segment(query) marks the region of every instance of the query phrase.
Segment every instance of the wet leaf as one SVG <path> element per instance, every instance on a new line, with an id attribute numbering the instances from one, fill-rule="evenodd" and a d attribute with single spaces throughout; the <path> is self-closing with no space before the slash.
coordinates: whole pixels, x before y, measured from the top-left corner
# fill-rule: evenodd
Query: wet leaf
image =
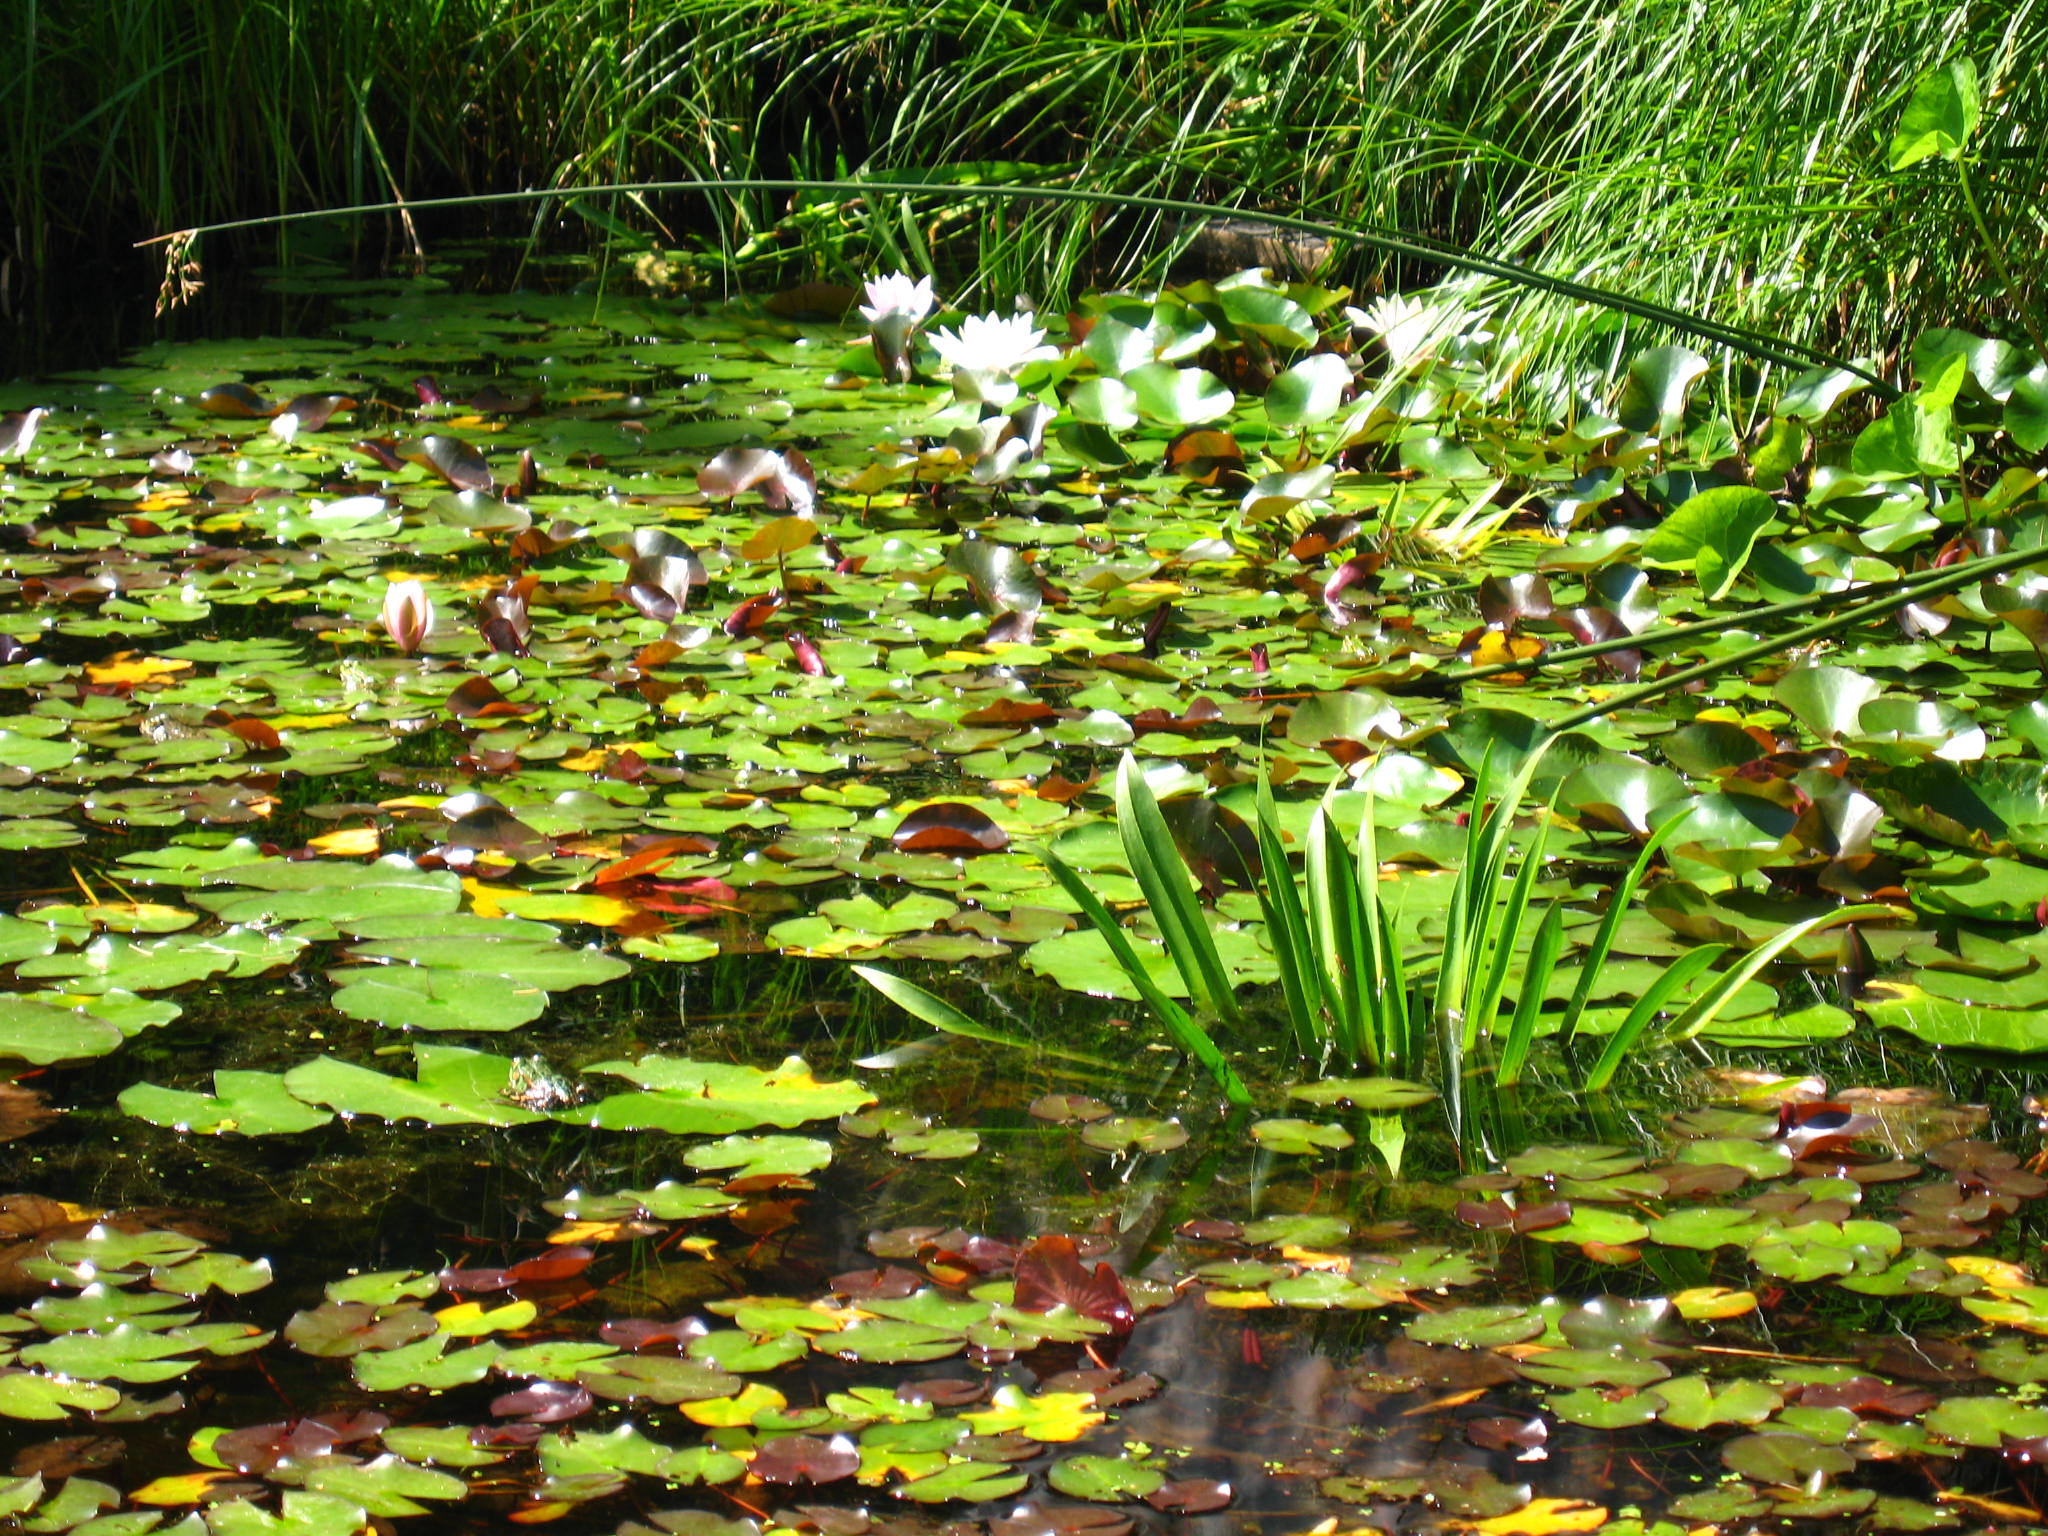
<path id="1" fill-rule="evenodd" d="M 1000 851 L 1009 845 L 1009 835 L 983 811 L 973 805 L 950 801 L 937 801 L 912 809 L 891 833 L 891 841 L 905 852 L 967 854 Z"/>
<path id="2" fill-rule="evenodd" d="M 1254 1141 L 1272 1152 L 1300 1155 L 1315 1155 L 1326 1150 L 1339 1150 L 1352 1145 L 1355 1139 L 1343 1126 L 1289 1119 L 1255 1121 L 1249 1129 Z"/>
<path id="3" fill-rule="evenodd" d="M 1107 1456 L 1086 1455 L 1065 1458 L 1052 1464 L 1046 1475 L 1047 1484 L 1058 1492 L 1071 1497 L 1107 1502 L 1147 1498 L 1164 1486 L 1167 1480 L 1163 1472 L 1139 1462 Z"/>
<path id="4" fill-rule="evenodd" d="M 1187 1143 L 1190 1134 L 1178 1121 L 1126 1116 L 1115 1116 L 1085 1125 L 1080 1138 L 1085 1144 L 1103 1151 L 1116 1152 L 1130 1151 L 1157 1152 L 1169 1151 Z"/>
<path id="5" fill-rule="evenodd" d="M 1822 1445 L 1801 1434 L 1767 1433 L 1739 1437 L 1724 1444 L 1721 1458 L 1733 1472 L 1756 1481 L 1791 1488 L 1850 1472 L 1856 1463 L 1850 1453 L 1837 1447 Z"/>

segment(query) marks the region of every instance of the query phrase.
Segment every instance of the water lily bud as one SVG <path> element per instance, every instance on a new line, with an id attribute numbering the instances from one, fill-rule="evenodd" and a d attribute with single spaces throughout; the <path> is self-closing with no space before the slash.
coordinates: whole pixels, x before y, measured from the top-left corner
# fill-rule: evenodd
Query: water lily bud
<path id="1" fill-rule="evenodd" d="M 433 628 L 433 608 L 421 581 L 414 579 L 391 582 L 383 604 L 381 622 L 400 652 L 409 656 L 418 650 Z"/>
<path id="2" fill-rule="evenodd" d="M 871 325 L 871 341 L 884 378 L 901 384 L 910 381 L 909 340 L 934 306 L 933 284 L 930 276 L 914 281 L 904 274 L 900 273 L 868 280 L 864 288 L 869 302 L 859 310 Z"/>

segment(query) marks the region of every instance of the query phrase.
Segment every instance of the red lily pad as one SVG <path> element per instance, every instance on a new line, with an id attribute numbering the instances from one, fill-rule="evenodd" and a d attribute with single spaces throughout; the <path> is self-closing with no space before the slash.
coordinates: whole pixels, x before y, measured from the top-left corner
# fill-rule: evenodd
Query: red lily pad
<path id="1" fill-rule="evenodd" d="M 471 677 L 454 689 L 445 701 L 447 709 L 457 720 L 477 718 L 485 719 L 526 716 L 536 712 L 536 707 L 512 703 L 488 678 Z"/>
<path id="2" fill-rule="evenodd" d="M 194 401 L 200 410 L 212 415 L 240 419 L 268 418 L 277 414 L 279 407 L 246 384 L 230 382 L 204 389 Z"/>
<path id="3" fill-rule="evenodd" d="M 537 1380 L 519 1390 L 499 1396 L 490 1403 L 490 1412 L 498 1418 L 519 1418 L 529 1423 L 546 1424 L 565 1422 L 581 1416 L 593 1408 L 596 1400 L 588 1388 L 577 1383 Z"/>
<path id="4" fill-rule="evenodd" d="M 1145 1502 L 1165 1513 L 1188 1515 L 1204 1514 L 1227 1508 L 1235 1497 L 1230 1483 L 1204 1478 L 1168 1481 L 1145 1496 Z"/>
<path id="5" fill-rule="evenodd" d="M 331 1454 L 337 1447 L 375 1439 L 391 1422 L 385 1415 L 375 1413 L 318 1415 L 292 1421 L 244 1427 L 218 1436 L 209 1449 L 218 1461 L 239 1473 L 257 1475 L 266 1474 L 285 1461 L 304 1461 Z"/>
<path id="6" fill-rule="evenodd" d="M 853 1441 L 843 1434 L 827 1438 L 804 1435 L 788 1435 L 769 1440 L 761 1446 L 749 1466 L 751 1473 L 767 1482 L 785 1484 L 823 1484 L 850 1477 L 860 1466 L 860 1453 Z"/>
<path id="7" fill-rule="evenodd" d="M 1123 1283 L 1108 1263 L 1098 1264 L 1092 1272 L 1083 1265 L 1073 1238 L 1056 1234 L 1035 1239 L 1017 1256 L 1014 1305 L 1021 1311 L 1043 1313 L 1064 1305 L 1096 1321 L 1108 1323 L 1116 1334 L 1128 1333 L 1134 1327 L 1135 1313 Z"/>
<path id="8" fill-rule="evenodd" d="M 495 488 L 495 478 L 481 452 L 462 439 L 446 434 L 431 434 L 399 449 L 399 456 L 406 461 L 422 466 L 437 474 L 456 490 L 487 492 Z"/>
<path id="9" fill-rule="evenodd" d="M 912 810 L 891 834 L 891 841 L 902 851 L 971 854 L 1001 851 L 1009 846 L 1009 835 L 984 812 L 975 806 L 953 801 L 932 802 Z"/>

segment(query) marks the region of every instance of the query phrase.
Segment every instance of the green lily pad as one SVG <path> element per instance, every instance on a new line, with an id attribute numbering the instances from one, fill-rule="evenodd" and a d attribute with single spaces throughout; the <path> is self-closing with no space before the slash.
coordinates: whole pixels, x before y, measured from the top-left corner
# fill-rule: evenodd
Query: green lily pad
<path id="1" fill-rule="evenodd" d="M 1403 1326 L 1406 1336 L 1418 1343 L 1472 1349 L 1497 1347 L 1532 1339 L 1545 1331 L 1542 1317 L 1531 1308 L 1510 1304 L 1457 1307 L 1420 1315 Z"/>
<path id="2" fill-rule="evenodd" d="M 1340 1150 L 1354 1144 L 1353 1135 L 1341 1126 L 1294 1119 L 1272 1119 L 1255 1122 L 1250 1126 L 1250 1135 L 1257 1144 L 1273 1152 L 1300 1155 L 1311 1155 L 1328 1150 Z"/>
<path id="3" fill-rule="evenodd" d="M 11 1057 L 38 1065 L 104 1055 L 118 1048 L 126 1037 L 116 1025 L 92 1017 L 80 1010 L 59 1008 L 11 995 L 0 997 L 0 1057 Z"/>
<path id="4" fill-rule="evenodd" d="M 0 1367 L 0 1418 L 43 1420 L 65 1419 L 70 1411 L 100 1412 L 114 1408 L 122 1399 L 119 1389 L 98 1381 L 81 1380 L 11 1367 Z"/>
<path id="5" fill-rule="evenodd" d="M 292 1069 L 284 1075 L 284 1087 L 293 1097 L 310 1104 L 326 1105 L 345 1116 L 370 1115 L 389 1120 L 415 1119 L 430 1125 L 470 1125 L 510 1126 L 536 1123 L 546 1117 L 513 1101 L 514 1061 L 462 1048 L 422 1044 L 414 1048 L 417 1076 L 411 1079 L 387 1075 L 325 1056 Z"/>
<path id="6" fill-rule="evenodd" d="M 244 1295 L 266 1287 L 272 1282 L 273 1272 L 269 1259 L 246 1260 L 228 1253 L 207 1251 L 173 1265 L 157 1266 L 151 1270 L 150 1284 L 154 1289 L 196 1299 L 216 1290 L 229 1295 Z"/>
<path id="7" fill-rule="evenodd" d="M 929 1475 L 899 1484 L 894 1491 L 897 1497 L 920 1503 L 938 1503 L 956 1500 L 979 1503 L 1011 1498 L 1030 1482 L 1029 1474 L 1016 1471 L 1004 1463 L 960 1459 Z"/>
<path id="8" fill-rule="evenodd" d="M 195 1362 L 187 1357 L 196 1346 L 172 1335 L 124 1322 L 105 1333 L 81 1332 L 64 1334 L 18 1351 L 18 1358 L 30 1365 L 43 1367 L 63 1376 L 87 1380 L 113 1379 L 136 1383 L 149 1383 L 173 1379 L 189 1371 Z"/>
<path id="9" fill-rule="evenodd" d="M 410 861 L 394 854 L 364 865 L 274 860 L 208 871 L 202 877 L 204 888 L 191 894 L 191 900 L 228 922 L 257 925 L 285 922 L 327 922 L 454 912 L 461 901 L 460 880 L 449 871 L 421 871 Z"/>
<path id="10" fill-rule="evenodd" d="M 1106 1152 L 1164 1152 L 1186 1145 L 1190 1134 L 1179 1121 L 1136 1116 L 1113 1116 L 1084 1125 L 1080 1139 L 1087 1145 Z"/>
<path id="11" fill-rule="evenodd" d="M 928 1325 L 884 1320 L 856 1323 L 843 1330 L 813 1336 L 812 1346 L 817 1352 L 872 1364 L 899 1364 L 940 1360 L 963 1351 L 966 1341 L 963 1332 Z"/>
<path id="12" fill-rule="evenodd" d="M 396 1456 L 387 1454 L 359 1464 L 333 1463 L 308 1469 L 305 1479 L 308 1491 L 352 1501 L 374 1516 L 394 1517 L 427 1513 L 427 1506 L 417 1500 L 454 1501 L 467 1497 L 470 1485 L 452 1474 L 410 1463 Z"/>
<path id="13" fill-rule="evenodd" d="M 642 1091 L 617 1095 L 558 1114 L 558 1119 L 605 1129 L 658 1129 L 674 1134 L 719 1134 L 751 1130 L 766 1125 L 789 1129 L 809 1121 L 834 1118 L 873 1102 L 873 1096 L 853 1082 L 819 1082 L 799 1058 L 791 1057 L 774 1070 L 693 1061 L 650 1054 L 635 1062 L 609 1061 L 592 1064 L 585 1072 L 621 1076 L 640 1085 Z"/>
<path id="14" fill-rule="evenodd" d="M 1059 1493 L 1096 1502 L 1113 1502 L 1142 1499 L 1159 1489 L 1166 1481 L 1165 1474 L 1156 1468 L 1128 1459 L 1098 1455 L 1084 1455 L 1060 1459 L 1049 1468 L 1046 1475 L 1048 1485 Z"/>
<path id="15" fill-rule="evenodd" d="M 331 1002 L 342 1015 L 392 1028 L 500 1032 L 515 1029 L 543 1015 L 550 999 L 546 991 L 510 976 L 401 966 L 341 970 L 330 974 L 338 983 Z"/>
<path id="16" fill-rule="evenodd" d="M 683 1158 L 692 1168 L 728 1171 L 733 1178 L 747 1178 L 765 1175 L 798 1176 L 820 1170 L 830 1164 L 832 1153 L 829 1143 L 813 1138 L 790 1136 L 734 1136 L 689 1149 Z"/>
<path id="17" fill-rule="evenodd" d="M 118 1101 L 123 1112 L 150 1123 L 192 1133 L 214 1135 L 233 1133 L 245 1135 L 293 1134 L 330 1123 L 332 1112 L 308 1104 L 290 1094 L 279 1074 L 223 1069 L 214 1072 L 214 1094 L 184 1092 L 142 1083 L 123 1090 Z"/>
<path id="18" fill-rule="evenodd" d="M 1929 1433 L 1961 1445 L 1994 1448 L 2003 1444 L 2005 1438 L 2032 1440 L 2048 1434 L 2048 1408 L 2020 1402 L 2005 1396 L 1973 1396 L 1947 1398 L 1923 1415 L 1922 1423 Z"/>
<path id="19" fill-rule="evenodd" d="M 1587 1205 L 1577 1205 L 1567 1222 L 1531 1231 L 1528 1236 L 1540 1241 L 1555 1243 L 1564 1242 L 1593 1243 L 1611 1247 L 1619 1247 L 1638 1242 L 1649 1233 L 1648 1225 L 1635 1217 L 1618 1211 Z"/>
<path id="20" fill-rule="evenodd" d="M 1437 1097 L 1436 1090 L 1420 1084 L 1393 1078 L 1327 1078 L 1313 1083 L 1293 1085 L 1287 1089 L 1288 1096 L 1316 1105 L 1346 1104 L 1365 1111 L 1388 1111 L 1409 1108 L 1431 1102 Z"/>
<path id="21" fill-rule="evenodd" d="M 1763 1382 L 1748 1380 L 1717 1382 L 1703 1374 L 1674 1377 L 1657 1384 L 1653 1393 L 1664 1403 L 1657 1416 L 1674 1427 L 1693 1432 L 1724 1424 L 1754 1425 L 1765 1420 L 1783 1406 L 1784 1398 Z"/>
<path id="22" fill-rule="evenodd" d="M 1545 1407 L 1560 1420 L 1602 1430 L 1617 1430 L 1636 1427 L 1656 1421 L 1664 1405 L 1656 1390 L 1609 1391 L 1580 1386 L 1569 1391 L 1549 1393 L 1544 1400 Z"/>

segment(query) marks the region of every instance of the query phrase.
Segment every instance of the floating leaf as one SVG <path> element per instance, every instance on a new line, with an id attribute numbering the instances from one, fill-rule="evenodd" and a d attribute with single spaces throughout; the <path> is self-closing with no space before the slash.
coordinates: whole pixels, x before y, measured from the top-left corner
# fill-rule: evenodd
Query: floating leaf
<path id="1" fill-rule="evenodd" d="M 1724 597 L 1748 562 L 1757 537 L 1776 514 L 1776 505 L 1767 494 L 1746 486 L 1723 486 L 1691 496 L 1666 517 L 1639 548 L 1638 559 L 1652 567 L 1695 570 L 1703 593 L 1712 602 Z"/>
<path id="2" fill-rule="evenodd" d="M 417 1077 L 409 1079 L 386 1075 L 326 1056 L 287 1071 L 283 1085 L 292 1096 L 307 1103 L 326 1105 L 346 1115 L 368 1114 L 389 1120 L 417 1119 L 431 1125 L 474 1124 L 505 1126 L 535 1123 L 545 1116 L 519 1106 L 512 1096 L 514 1061 L 460 1048 L 422 1044 L 414 1049 Z"/>
<path id="3" fill-rule="evenodd" d="M 1067 1496 L 1104 1502 L 1143 1499 L 1155 1492 L 1167 1482 L 1164 1473 L 1153 1467 L 1136 1461 L 1097 1455 L 1068 1457 L 1054 1463 L 1046 1474 L 1048 1486 Z"/>

